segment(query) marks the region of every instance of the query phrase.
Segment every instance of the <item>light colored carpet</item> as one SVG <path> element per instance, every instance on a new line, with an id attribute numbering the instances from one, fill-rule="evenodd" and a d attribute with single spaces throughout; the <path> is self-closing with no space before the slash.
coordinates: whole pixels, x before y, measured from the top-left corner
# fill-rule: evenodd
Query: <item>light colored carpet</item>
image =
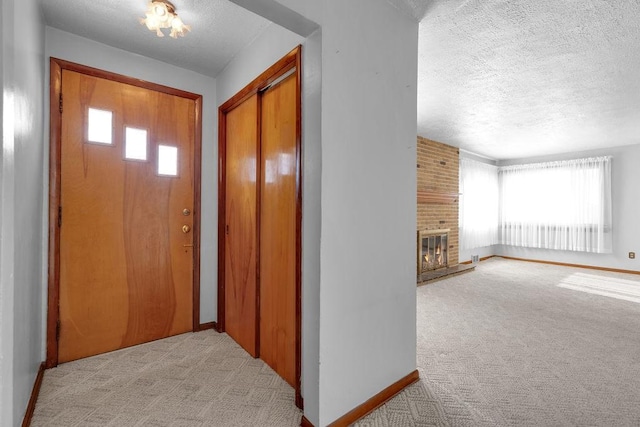
<path id="1" fill-rule="evenodd" d="M 227 335 L 210 330 L 197 333 L 189 333 L 142 345 L 60 365 L 56 368 L 46 371 L 32 422 L 32 427 L 113 426 L 184 426 L 300 426 L 301 413 L 294 405 L 294 390 L 261 360 L 253 359 Z"/>
<path id="2" fill-rule="evenodd" d="M 476 271 L 418 287 L 418 365 L 422 379 L 357 424 L 363 426 L 640 426 L 640 304 L 636 301 L 640 287 L 640 276 L 636 276 L 497 259 L 481 262 Z M 261 361 L 252 359 L 226 335 L 209 331 L 187 334 L 67 364 L 46 372 L 32 426 L 299 426 L 301 414 L 293 405 L 294 391 Z"/>
<path id="3" fill-rule="evenodd" d="M 640 305 L 635 297 L 640 290 L 640 276 L 506 260 L 495 258 L 479 264 L 475 271 L 418 288 L 418 364 L 422 380 L 361 421 L 360 426 L 640 426 Z"/>

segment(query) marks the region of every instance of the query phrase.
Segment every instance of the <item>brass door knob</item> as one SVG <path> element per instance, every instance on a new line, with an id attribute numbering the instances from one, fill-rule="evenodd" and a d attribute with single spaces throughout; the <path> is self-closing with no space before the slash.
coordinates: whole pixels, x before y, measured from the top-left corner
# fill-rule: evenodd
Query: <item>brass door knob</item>
<path id="1" fill-rule="evenodd" d="M 184 216 L 189 216 L 191 212 L 190 211 L 189 209 L 185 208 L 182 212 Z"/>
<path id="2" fill-rule="evenodd" d="M 187 225 L 183 225 L 182 228 L 182 232 L 186 234 L 190 232 L 191 228 L 191 227 Z"/>

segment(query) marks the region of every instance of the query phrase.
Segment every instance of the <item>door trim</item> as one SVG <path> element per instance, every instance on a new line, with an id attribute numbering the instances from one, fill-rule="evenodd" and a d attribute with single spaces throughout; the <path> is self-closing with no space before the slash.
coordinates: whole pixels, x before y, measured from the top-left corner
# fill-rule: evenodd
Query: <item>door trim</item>
<path id="1" fill-rule="evenodd" d="M 62 104 L 61 98 L 62 90 L 62 70 L 72 71 L 87 75 L 130 85 L 192 100 L 195 102 L 194 133 L 194 162 L 193 167 L 194 177 L 193 236 L 193 289 L 192 328 L 194 332 L 200 330 L 200 241 L 201 219 L 201 159 L 202 137 L 202 95 L 192 93 L 169 87 L 63 60 L 51 57 L 50 62 L 50 118 L 49 187 L 49 205 L 48 228 L 49 232 L 48 255 L 47 339 L 46 362 L 47 369 L 58 365 L 58 338 L 60 283 L 60 248 L 59 209 L 61 198 L 61 158 Z"/>
<path id="2" fill-rule="evenodd" d="M 296 303 L 296 330 L 295 403 L 301 410 L 303 406 L 303 399 L 301 393 L 301 295 L 302 283 L 301 274 L 302 256 L 301 252 L 302 244 L 302 176 L 301 111 L 302 47 L 299 45 L 253 80 L 246 86 L 219 107 L 218 116 L 219 130 L 218 137 L 218 162 L 219 168 L 218 191 L 218 313 L 217 332 L 225 332 L 225 251 L 226 197 L 226 114 L 255 94 L 265 89 L 285 73 L 295 67 L 297 97 L 296 102 L 296 218 L 296 269 L 295 273 Z M 256 295 L 257 319 L 259 319 L 260 296 L 259 287 Z M 256 341 L 258 354 L 260 353 L 259 344 L 259 329 L 257 329 Z M 257 258 L 256 266 L 259 285 L 259 270 L 260 265 Z M 260 235 L 259 220 L 257 226 L 258 240 Z"/>

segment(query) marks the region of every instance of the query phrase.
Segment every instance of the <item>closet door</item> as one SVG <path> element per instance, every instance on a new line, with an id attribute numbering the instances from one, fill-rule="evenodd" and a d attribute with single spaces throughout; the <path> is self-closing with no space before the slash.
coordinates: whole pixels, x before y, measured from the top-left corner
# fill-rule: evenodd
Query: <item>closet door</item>
<path id="1" fill-rule="evenodd" d="M 295 387 L 296 377 L 296 276 L 297 172 L 297 111 L 296 107 L 297 89 L 295 73 L 263 92 L 261 102 L 261 168 L 260 213 L 260 330 L 260 357 L 291 385 Z"/>
<path id="2" fill-rule="evenodd" d="M 258 173 L 258 97 L 257 93 L 226 114 L 226 155 L 225 250 L 224 284 L 225 288 L 225 327 L 228 334 L 250 354 L 254 357 L 258 356 L 257 333 L 258 310 L 257 303 L 257 261 L 258 237 L 257 233 L 258 197 L 257 179 Z"/>
<path id="3" fill-rule="evenodd" d="M 219 107 L 219 152 L 220 176 L 218 216 L 218 266 L 218 331 L 226 332 L 252 356 L 261 358 L 296 390 L 296 406 L 302 407 L 300 388 L 301 366 L 301 237 L 302 211 L 301 176 L 301 111 L 300 86 L 301 48 L 297 47 Z"/>

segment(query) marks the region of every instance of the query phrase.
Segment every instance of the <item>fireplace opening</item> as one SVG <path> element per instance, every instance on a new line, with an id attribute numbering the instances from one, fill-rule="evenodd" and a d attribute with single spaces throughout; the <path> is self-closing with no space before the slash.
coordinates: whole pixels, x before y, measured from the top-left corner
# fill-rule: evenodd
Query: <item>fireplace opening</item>
<path id="1" fill-rule="evenodd" d="M 418 232 L 418 260 L 417 271 L 419 275 L 426 272 L 448 267 L 448 241 L 449 229 L 440 229 L 438 230 L 423 230 Z"/>

